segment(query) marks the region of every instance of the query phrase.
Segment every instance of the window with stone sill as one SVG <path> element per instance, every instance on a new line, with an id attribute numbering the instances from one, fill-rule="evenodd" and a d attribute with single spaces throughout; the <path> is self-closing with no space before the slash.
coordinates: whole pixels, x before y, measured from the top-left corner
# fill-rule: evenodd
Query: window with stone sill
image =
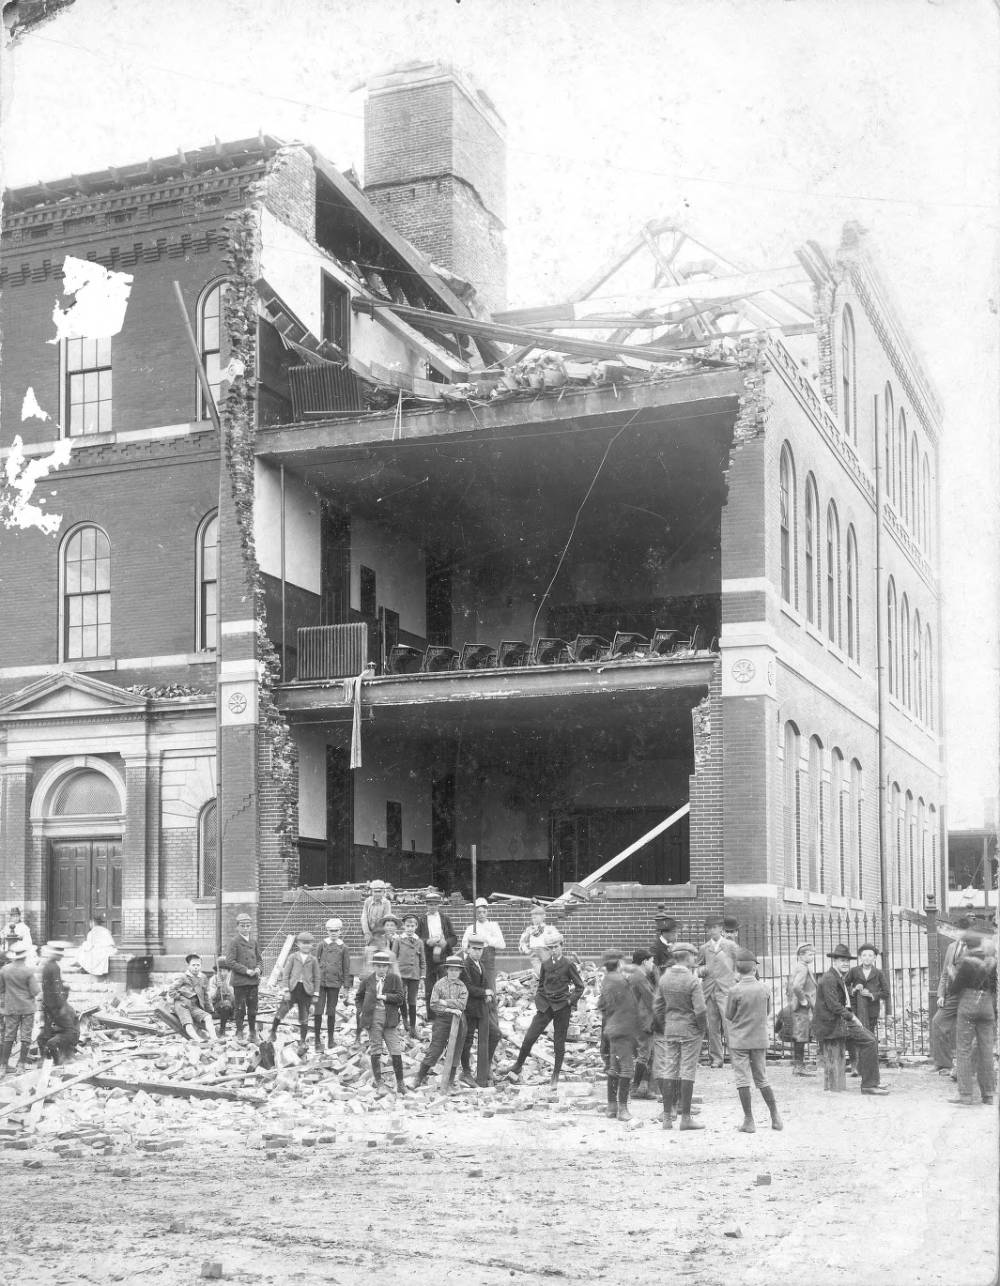
<path id="1" fill-rule="evenodd" d="M 93 339 L 81 337 L 63 340 L 62 351 L 65 379 L 65 402 L 64 423 L 67 436 L 74 437 L 109 433 L 112 429 L 112 342 L 110 338 Z"/>

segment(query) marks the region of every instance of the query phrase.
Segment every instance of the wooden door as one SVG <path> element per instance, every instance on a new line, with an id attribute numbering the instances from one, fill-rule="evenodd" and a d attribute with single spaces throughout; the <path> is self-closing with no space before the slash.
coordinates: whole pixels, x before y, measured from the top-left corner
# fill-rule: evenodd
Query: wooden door
<path id="1" fill-rule="evenodd" d="M 90 919 L 99 913 L 104 915 L 107 927 L 116 939 L 120 939 L 122 923 L 122 854 L 121 841 L 116 839 L 52 841 L 51 852 L 50 932 L 51 937 L 79 941 L 88 933 Z"/>

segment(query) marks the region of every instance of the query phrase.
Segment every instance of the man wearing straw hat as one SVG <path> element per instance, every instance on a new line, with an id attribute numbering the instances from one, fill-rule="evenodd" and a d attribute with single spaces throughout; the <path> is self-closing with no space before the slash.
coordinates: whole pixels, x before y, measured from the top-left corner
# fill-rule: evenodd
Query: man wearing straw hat
<path id="1" fill-rule="evenodd" d="M 817 1042 L 844 1039 L 854 1048 L 852 1052 L 861 1075 L 861 1093 L 868 1095 L 885 1095 L 889 1091 L 880 1085 L 877 1038 L 865 1028 L 854 1012 L 845 979 L 854 956 L 846 945 L 839 944 L 826 954 L 832 965 L 818 981 L 816 1003 L 813 1019 L 813 1032 Z"/>
<path id="2" fill-rule="evenodd" d="M 0 1047 L 0 1077 L 10 1072 L 9 1061 L 15 1040 L 20 1039 L 18 1071 L 26 1069 L 34 1022 L 37 998 L 40 992 L 40 984 L 34 970 L 26 964 L 29 948 L 23 941 L 17 941 L 8 947 L 9 962 L 0 969 L 0 1011 L 3 1015 L 3 1038 Z"/>

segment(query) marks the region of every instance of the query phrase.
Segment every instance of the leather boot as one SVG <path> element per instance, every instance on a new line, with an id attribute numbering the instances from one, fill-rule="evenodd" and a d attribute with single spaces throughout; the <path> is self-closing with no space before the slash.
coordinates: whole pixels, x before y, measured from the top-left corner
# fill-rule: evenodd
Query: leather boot
<path id="1" fill-rule="evenodd" d="M 769 1110 L 771 1118 L 771 1125 L 773 1130 L 783 1130 L 783 1124 L 778 1111 L 773 1089 L 769 1086 L 761 1088 L 761 1093 L 765 1103 Z"/>
<path id="2" fill-rule="evenodd" d="M 752 1111 L 751 1091 L 749 1087 L 738 1087 L 738 1094 L 744 1113 L 744 1118 L 742 1124 L 738 1127 L 741 1132 L 751 1133 L 755 1131 L 755 1124 Z"/>
<path id="3" fill-rule="evenodd" d="M 13 1045 L 13 1042 L 4 1040 L 0 1045 L 0 1075 L 4 1075 L 9 1074 L 10 1070 L 9 1065 L 9 1060 Z"/>
<path id="4" fill-rule="evenodd" d="M 617 1117 L 618 1111 L 618 1087 L 619 1077 L 608 1074 L 607 1079 L 607 1104 L 605 1114 L 609 1118 L 613 1119 Z"/>
<path id="5" fill-rule="evenodd" d="M 335 1021 L 328 1020 L 327 1025 L 327 1049 L 334 1049 Z"/>
<path id="6" fill-rule="evenodd" d="M 411 1085 L 411 1089 L 417 1090 L 427 1080 L 429 1070 L 422 1062 L 417 1070 Z"/>
<path id="7" fill-rule="evenodd" d="M 314 1048 L 319 1052 L 322 1048 L 321 1033 L 322 1017 L 314 1017 Z"/>
<path id="8" fill-rule="evenodd" d="M 405 1095 L 405 1086 L 403 1078 L 403 1070 L 402 1057 L 398 1055 L 391 1055 L 391 1062 L 395 1076 L 397 1093 L 401 1095 Z"/>
<path id="9" fill-rule="evenodd" d="M 680 1080 L 681 1117 L 679 1126 L 680 1130 L 699 1130 L 705 1128 L 702 1124 L 694 1121 L 691 1112 L 691 1103 L 694 1085 L 694 1080 Z"/>
<path id="10" fill-rule="evenodd" d="M 657 1083 L 661 1094 L 663 1106 L 662 1124 L 664 1129 L 673 1129 L 673 1110 L 675 1099 L 674 1091 L 675 1081 L 660 1078 Z"/>
<path id="11" fill-rule="evenodd" d="M 381 1059 L 379 1054 L 371 1054 L 370 1061 L 374 1084 L 378 1089 L 381 1085 Z"/>
<path id="12" fill-rule="evenodd" d="M 626 1122 L 632 1119 L 631 1115 L 628 1109 L 628 1103 L 631 1086 L 630 1080 L 627 1076 L 619 1077 L 618 1086 L 618 1097 L 617 1120 Z"/>

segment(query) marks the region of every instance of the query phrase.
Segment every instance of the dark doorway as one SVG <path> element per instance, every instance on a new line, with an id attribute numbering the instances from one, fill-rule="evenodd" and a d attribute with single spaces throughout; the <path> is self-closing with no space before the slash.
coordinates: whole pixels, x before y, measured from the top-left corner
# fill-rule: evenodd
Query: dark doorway
<path id="1" fill-rule="evenodd" d="M 426 635 L 428 646 L 452 646 L 452 579 L 450 567 L 439 563 L 428 553 L 426 557 Z"/>
<path id="2" fill-rule="evenodd" d="M 348 751 L 339 747 L 327 746 L 326 764 L 327 836 L 328 850 L 326 883 L 350 883 L 353 879 L 354 826 L 353 785 Z"/>
<path id="3" fill-rule="evenodd" d="M 432 779 L 431 790 L 431 803 L 432 883 L 449 891 L 455 876 L 456 853 L 455 832 L 455 774 L 451 772 Z"/>
<path id="4" fill-rule="evenodd" d="M 51 842 L 50 934 L 53 938 L 71 940 L 84 938 L 89 929 L 89 920 L 99 913 L 104 915 L 106 926 L 117 940 L 121 938 L 122 880 L 122 845 L 120 839 L 99 839 L 95 840 L 64 840 Z"/>
<path id="5" fill-rule="evenodd" d="M 551 865 L 550 893 L 555 896 L 561 893 L 564 884 L 579 882 L 667 817 L 677 805 L 665 805 L 661 808 L 606 808 L 580 809 L 552 814 L 550 821 Z M 689 880 L 689 837 L 688 818 L 684 817 L 666 832 L 655 838 L 609 873 L 606 878 L 611 882 L 632 882 L 650 885 L 682 884 Z"/>
<path id="6" fill-rule="evenodd" d="M 320 623 L 324 625 L 347 623 L 350 619 L 350 523 L 347 515 L 325 506 L 322 517 L 321 548 L 321 612 Z"/>

